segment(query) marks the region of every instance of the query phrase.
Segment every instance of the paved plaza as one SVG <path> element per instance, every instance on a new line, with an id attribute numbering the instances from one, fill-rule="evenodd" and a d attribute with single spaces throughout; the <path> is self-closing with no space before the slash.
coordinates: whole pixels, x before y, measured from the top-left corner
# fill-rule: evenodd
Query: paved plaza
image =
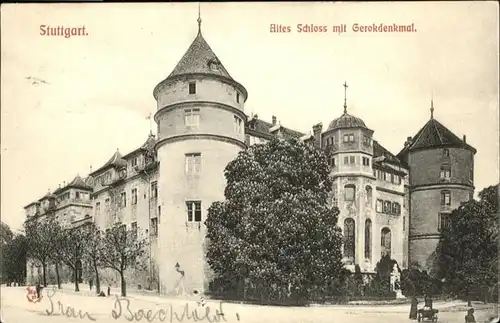
<path id="1" fill-rule="evenodd" d="M 260 306 L 229 303 L 223 303 L 207 300 L 205 307 L 198 306 L 196 299 L 185 300 L 147 295 L 131 292 L 130 296 L 125 300 L 120 301 L 122 315 L 118 315 L 120 311 L 116 296 L 102 297 L 91 296 L 85 284 L 79 294 L 65 288 L 54 293 L 50 287 L 44 290 L 42 300 L 38 303 L 32 303 L 28 301 L 26 287 L 1 287 L 1 311 L 3 319 L 2 323 L 46 323 L 94 321 L 99 322 L 197 322 L 204 322 L 287 323 L 313 323 L 351 322 L 362 323 L 391 322 L 416 322 L 408 319 L 409 305 L 377 306 L 334 306 L 288 307 Z M 436 308 L 441 309 L 439 316 L 439 322 L 464 322 L 465 311 L 455 309 L 464 303 L 436 303 Z M 475 314 L 477 322 L 483 322 L 496 311 L 491 307 L 482 309 L 477 309 Z M 66 311 L 74 309 L 76 316 L 81 311 L 83 318 L 68 317 L 60 314 L 61 307 Z M 142 317 L 138 314 L 141 309 L 145 312 L 151 310 L 150 317 Z M 216 314 L 222 308 L 224 319 Z M 195 309 L 198 314 L 198 320 L 191 314 Z M 130 320 L 130 311 L 138 316 Z M 187 307 L 190 316 L 182 314 Z M 48 316 L 47 312 L 54 312 Z"/>

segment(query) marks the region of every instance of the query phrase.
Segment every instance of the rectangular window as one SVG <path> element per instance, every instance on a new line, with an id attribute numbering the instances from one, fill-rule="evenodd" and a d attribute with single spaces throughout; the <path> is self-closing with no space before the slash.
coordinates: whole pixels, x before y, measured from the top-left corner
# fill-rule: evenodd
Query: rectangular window
<path id="1" fill-rule="evenodd" d="M 240 118 L 236 116 L 234 116 L 234 132 L 239 133 L 241 133 L 242 127 L 242 122 L 241 118 Z"/>
<path id="2" fill-rule="evenodd" d="M 158 195 L 157 181 L 155 181 L 151 183 L 151 199 L 156 199 Z"/>
<path id="3" fill-rule="evenodd" d="M 345 200 L 348 201 L 354 201 L 355 197 L 355 187 L 353 186 L 346 186 L 344 187 L 345 195 Z"/>
<path id="4" fill-rule="evenodd" d="M 368 166 L 370 165 L 370 161 L 368 157 L 362 157 L 362 160 L 363 166 Z"/>
<path id="5" fill-rule="evenodd" d="M 196 94 L 196 83 L 194 82 L 190 82 L 189 85 L 189 94 Z"/>
<path id="6" fill-rule="evenodd" d="M 137 166 L 138 162 L 137 156 L 136 158 L 133 158 L 131 162 L 132 166 L 133 167 Z"/>
<path id="7" fill-rule="evenodd" d="M 442 232 L 442 231 L 450 226 L 451 222 L 451 217 L 449 213 L 439 213 L 438 230 L 438 231 Z"/>
<path id="8" fill-rule="evenodd" d="M 349 136 L 349 142 L 354 142 L 354 136 L 355 135 L 351 134 Z"/>
<path id="9" fill-rule="evenodd" d="M 383 213 L 390 214 L 391 212 L 391 202 L 389 201 L 384 201 L 383 208 Z"/>
<path id="10" fill-rule="evenodd" d="M 80 198 L 80 192 L 75 192 L 75 198 L 78 199 Z"/>
<path id="11" fill-rule="evenodd" d="M 441 205 L 446 206 L 450 206 L 451 204 L 451 195 L 450 191 L 442 191 L 441 194 Z"/>
<path id="12" fill-rule="evenodd" d="M 190 222 L 201 222 L 201 202 L 199 201 L 188 201 L 186 202 L 187 210 L 187 221 Z"/>
<path id="13" fill-rule="evenodd" d="M 153 236 L 157 236 L 158 234 L 158 222 L 157 218 L 151 218 L 150 225 L 150 234 Z"/>
<path id="14" fill-rule="evenodd" d="M 344 142 L 348 142 L 350 143 L 354 142 L 354 135 L 352 134 L 344 134 L 343 140 Z"/>
<path id="15" fill-rule="evenodd" d="M 369 137 L 368 136 L 364 136 L 363 139 L 363 143 L 365 146 L 369 146 L 371 145 L 371 141 Z"/>
<path id="16" fill-rule="evenodd" d="M 137 222 L 132 222 L 131 225 L 132 234 L 135 236 L 137 236 L 138 227 L 137 226 Z"/>
<path id="17" fill-rule="evenodd" d="M 107 198 L 105 200 L 105 211 L 108 212 L 109 212 L 110 208 L 110 200 L 111 199 Z"/>
<path id="18" fill-rule="evenodd" d="M 191 154 L 186 154 L 185 166 L 186 170 L 186 174 L 191 175 L 200 173 L 201 169 L 201 154 L 199 153 L 195 153 Z"/>
<path id="19" fill-rule="evenodd" d="M 96 212 L 95 214 L 98 215 L 100 214 L 100 202 L 97 202 L 96 205 L 96 210 L 95 208 Z"/>
<path id="20" fill-rule="evenodd" d="M 383 211 L 383 201 L 378 199 L 376 203 L 376 212 L 382 213 Z"/>
<path id="21" fill-rule="evenodd" d="M 133 188 L 132 191 L 132 200 L 131 204 L 134 205 L 138 204 L 137 203 L 137 188 Z"/>
<path id="22" fill-rule="evenodd" d="M 345 165 L 349 164 L 349 158 L 350 157 L 346 156 L 344 158 L 344 163 Z"/>
<path id="23" fill-rule="evenodd" d="M 240 94 L 238 93 L 236 93 L 236 100 L 238 104 L 240 101 Z"/>
<path id="24" fill-rule="evenodd" d="M 442 167 L 441 165 L 440 178 L 443 179 L 447 179 L 451 178 L 451 169 L 449 165 L 443 165 Z"/>
<path id="25" fill-rule="evenodd" d="M 443 156 L 445 157 L 449 157 L 449 150 L 448 149 L 444 149 L 443 152 Z"/>
<path id="26" fill-rule="evenodd" d="M 337 159 L 333 158 L 332 157 L 331 162 L 332 167 L 336 167 L 336 160 Z"/>
<path id="27" fill-rule="evenodd" d="M 349 161 L 350 164 L 355 164 L 355 156 L 350 156 Z"/>
<path id="28" fill-rule="evenodd" d="M 200 110 L 198 109 L 186 109 L 185 111 L 184 109 L 185 125 L 187 126 L 191 126 L 191 127 L 195 126 L 199 126 L 200 114 Z"/>
<path id="29" fill-rule="evenodd" d="M 405 231 L 406 223 L 406 218 L 407 217 L 403 216 L 403 231 Z"/>
<path id="30" fill-rule="evenodd" d="M 125 206 L 126 208 L 126 192 L 121 192 L 120 195 L 120 207 L 124 208 Z"/>

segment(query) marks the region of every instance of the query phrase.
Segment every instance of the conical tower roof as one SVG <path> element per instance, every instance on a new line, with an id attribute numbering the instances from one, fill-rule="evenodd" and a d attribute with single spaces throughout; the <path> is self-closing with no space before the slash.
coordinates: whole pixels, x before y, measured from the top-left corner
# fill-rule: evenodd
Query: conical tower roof
<path id="1" fill-rule="evenodd" d="M 168 79 L 181 75 L 190 74 L 205 74 L 222 76 L 231 80 L 234 81 L 215 53 L 213 51 L 202 35 L 201 30 L 199 30 L 198 34 L 176 66 L 167 78 Z"/>

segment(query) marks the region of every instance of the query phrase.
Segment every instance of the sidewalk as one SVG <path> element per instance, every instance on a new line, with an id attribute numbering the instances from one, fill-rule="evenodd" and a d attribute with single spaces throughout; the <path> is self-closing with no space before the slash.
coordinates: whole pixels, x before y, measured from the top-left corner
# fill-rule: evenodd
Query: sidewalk
<path id="1" fill-rule="evenodd" d="M 371 304 L 341 305 L 333 304 L 329 305 L 317 304 L 313 304 L 309 306 L 315 308 L 322 307 L 333 308 L 350 312 L 362 311 L 366 313 L 385 313 L 389 312 L 394 313 L 405 313 L 409 311 L 409 304 L 391 304 L 379 305 Z M 154 291 L 131 289 L 127 289 L 127 298 L 129 298 L 156 304 L 173 303 L 190 301 L 197 302 L 199 299 L 193 296 L 177 297 L 169 295 L 161 295 Z M 458 300 L 450 301 L 438 301 L 434 302 L 433 307 L 441 312 L 467 312 L 468 307 L 466 302 Z M 91 291 L 88 284 L 79 284 L 80 292 L 74 292 L 74 284 L 62 284 L 59 292 L 84 296 L 89 297 L 97 297 L 95 290 Z M 484 310 L 497 308 L 497 304 L 485 304 L 481 302 L 472 302 L 472 307 L 476 310 Z M 261 305 L 248 304 L 236 301 L 222 301 L 224 303 L 238 305 L 248 307 L 259 306 Z M 121 294 L 120 288 L 112 287 L 110 292 L 111 297 L 120 296 Z M 207 298 L 206 303 L 220 303 L 221 301 Z M 107 294 L 107 285 L 101 287 L 101 291 Z M 49 284 L 48 289 L 54 286 Z"/>

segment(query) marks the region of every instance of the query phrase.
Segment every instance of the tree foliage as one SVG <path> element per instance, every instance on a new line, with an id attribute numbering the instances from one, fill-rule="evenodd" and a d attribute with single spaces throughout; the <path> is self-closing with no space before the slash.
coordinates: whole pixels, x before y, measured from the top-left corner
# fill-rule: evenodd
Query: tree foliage
<path id="1" fill-rule="evenodd" d="M 479 193 L 479 201 L 472 200 L 463 204 L 451 213 L 451 225 L 442 232 L 442 237 L 437 248 L 437 277 L 444 279 L 447 290 L 454 295 L 468 298 L 482 296 L 484 300 L 488 295 L 477 295 L 478 291 L 497 287 L 498 267 L 498 235 L 499 231 L 498 214 L 498 185 L 486 188 Z"/>
<path id="2" fill-rule="evenodd" d="M 16 282 L 20 284 L 24 283 L 26 275 L 27 243 L 26 237 L 22 234 L 15 234 L 2 248 L 2 278 L 8 282 Z"/>
<path id="3" fill-rule="evenodd" d="M 336 278 L 343 268 L 341 261 L 341 232 L 337 226 L 338 210 L 329 208 L 327 201 L 332 184 L 329 174 L 330 170 L 325 153 L 313 146 L 294 139 L 283 141 L 275 139 L 264 145 L 255 145 L 240 153 L 237 158 L 228 164 L 225 171 L 227 182 L 224 201 L 213 203 L 209 209 L 208 217 L 205 223 L 207 227 L 208 249 L 207 256 L 209 264 L 220 280 L 238 282 L 245 281 L 247 285 L 262 290 L 272 285 L 302 298 L 306 298 L 323 289 Z"/>
<path id="4" fill-rule="evenodd" d="M 103 234 L 103 241 L 99 251 L 101 263 L 104 268 L 110 268 L 118 272 L 121 278 L 121 295 L 126 297 L 126 290 L 125 271 L 130 268 L 134 268 L 136 270 L 144 270 L 146 262 L 143 258 L 145 255 L 148 242 L 145 237 L 141 237 L 135 230 L 131 229 L 127 230 L 125 225 L 117 223 Z"/>
<path id="5" fill-rule="evenodd" d="M 60 260 L 73 271 L 75 291 L 79 291 L 79 285 L 80 279 L 79 275 L 82 265 L 82 260 L 86 253 L 88 243 L 90 238 L 88 232 L 85 227 L 67 228 L 63 229 L 59 226 L 57 226 L 54 233 L 53 239 L 57 246 L 57 250 L 59 255 L 56 259 Z"/>

